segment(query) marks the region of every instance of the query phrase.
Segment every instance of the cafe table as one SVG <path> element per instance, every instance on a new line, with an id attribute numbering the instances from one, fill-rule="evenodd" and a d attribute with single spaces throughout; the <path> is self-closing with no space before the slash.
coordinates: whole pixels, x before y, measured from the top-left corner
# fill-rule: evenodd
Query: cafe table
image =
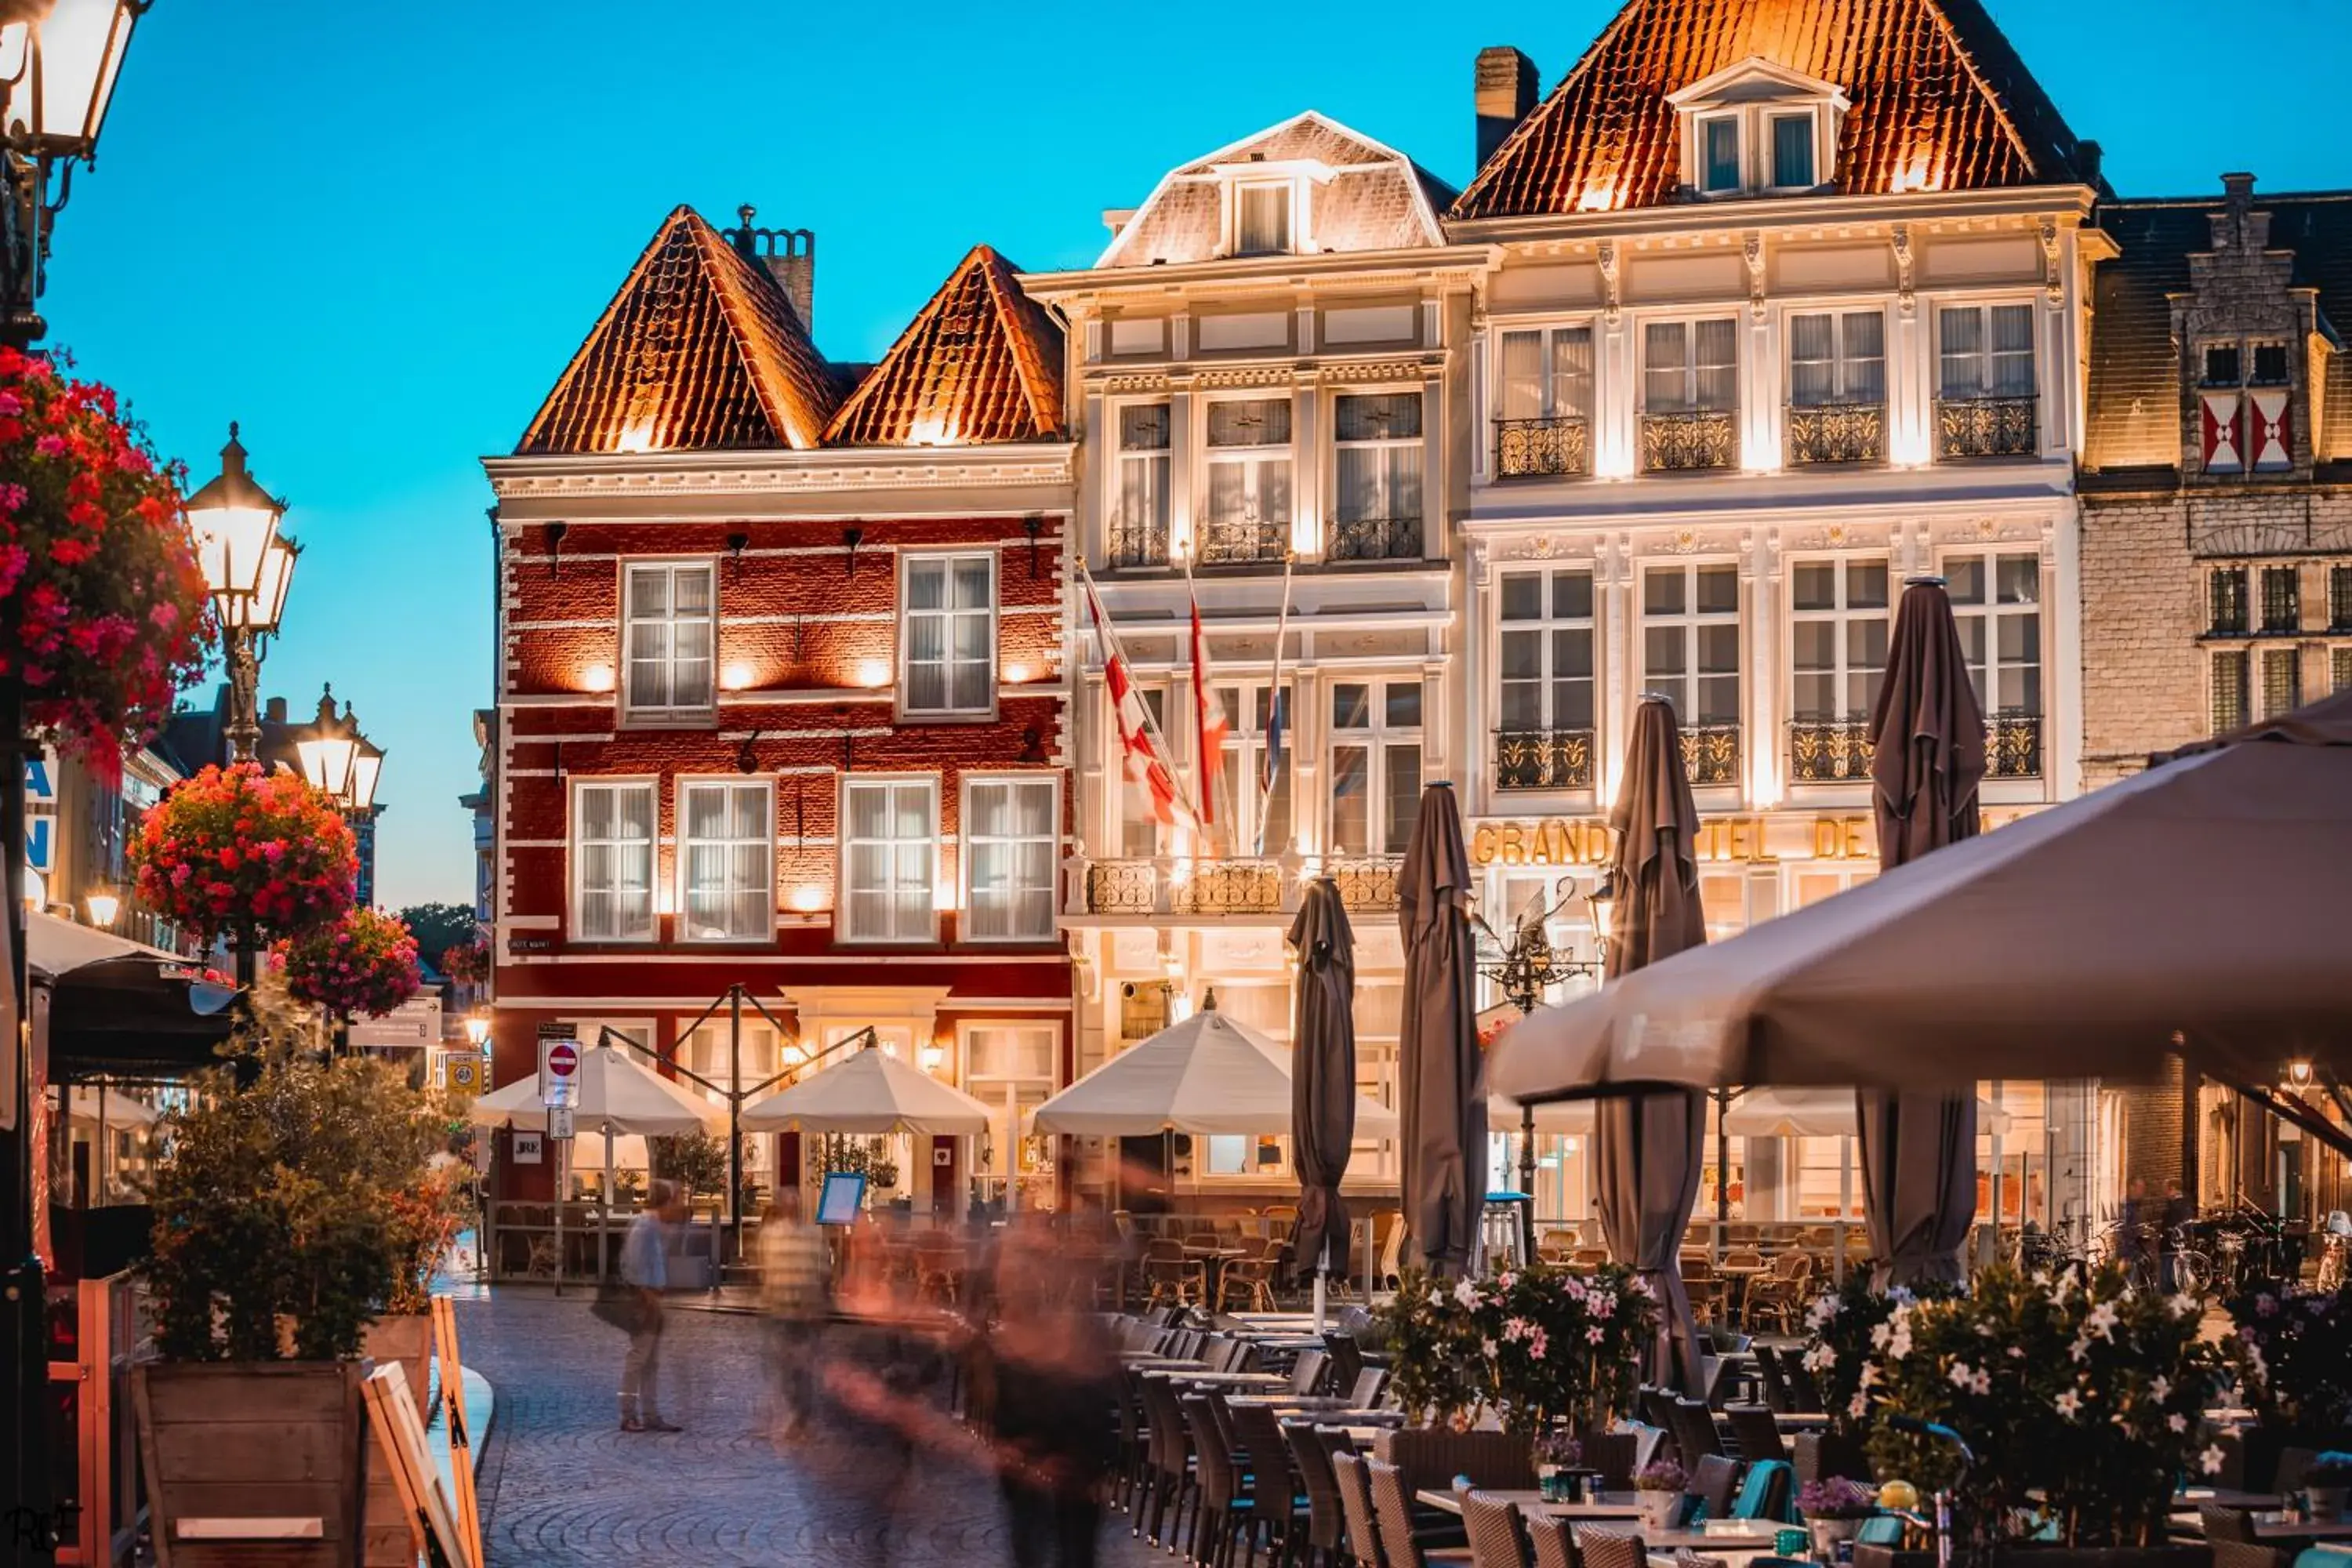
<path id="1" fill-rule="evenodd" d="M 1145 1369 L 1143 1376 L 1163 1378 L 1191 1386 L 1239 1389 L 1275 1389 L 1287 1386 L 1289 1379 L 1282 1374 L 1263 1373 L 1223 1372 L 1197 1372 L 1181 1369 Z"/>
<path id="2" fill-rule="evenodd" d="M 2276 1492 L 2252 1492 L 2221 1488 L 2190 1487 L 2183 1489 L 2177 1495 L 2176 1503 L 2190 1509 L 2210 1506 L 2230 1509 L 2274 1510 L 2283 1508 L 2285 1499 Z"/>
<path id="3" fill-rule="evenodd" d="M 2352 1519 L 2339 1519 L 2332 1521 L 2291 1520 L 2276 1512 L 2255 1511 L 2251 1516 L 2252 1535 L 2258 1542 L 2305 1541 L 2316 1542 L 2352 1542 Z"/>
<path id="4" fill-rule="evenodd" d="M 1495 1490 L 1484 1494 L 1497 1500 L 1511 1503 L 1523 1512 L 1571 1521 L 1633 1522 L 1641 1518 L 1641 1510 L 1633 1492 L 1604 1492 L 1595 1500 L 1581 1502 L 1547 1501 L 1538 1490 Z M 1434 1489 L 1417 1492 L 1416 1500 L 1425 1505 L 1454 1515 L 1463 1512 L 1458 1496 L 1449 1489 Z"/>

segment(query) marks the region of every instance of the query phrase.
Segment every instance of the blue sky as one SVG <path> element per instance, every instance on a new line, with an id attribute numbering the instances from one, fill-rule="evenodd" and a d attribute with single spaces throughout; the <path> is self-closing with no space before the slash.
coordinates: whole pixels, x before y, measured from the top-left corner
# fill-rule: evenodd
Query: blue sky
<path id="1" fill-rule="evenodd" d="M 1482 45 L 1517 44 L 1553 85 L 1615 9 L 1614 0 L 1571 0 L 1521 11 L 1394 4 L 1255 6 L 1244 29 L 1189 24 L 1192 14 L 1042 0 L 1017 7 L 915 3 L 883 8 L 713 0 L 415 0 L 402 5 L 284 0 L 162 0 L 140 26 L 96 171 L 85 172 L 59 224 L 47 309 L 53 338 L 130 396 L 163 449 L 209 478 L 229 418 L 241 420 L 256 474 L 288 499 L 305 552 L 264 686 L 306 709 L 328 679 L 387 752 L 379 877 L 385 903 L 470 897 L 470 825 L 455 800 L 477 782 L 469 712 L 490 700 L 488 491 L 477 458 L 511 444 L 664 213 L 683 201 L 724 222 L 740 202 L 819 236 L 816 335 L 835 358 L 874 358 L 971 244 L 985 240 L 1033 269 L 1088 264 L 1105 241 L 1100 211 L 1139 203 L 1165 167 L 1311 106 L 1401 149 L 1459 184 L 1470 161 L 1472 58 Z M 2252 168 L 2267 191 L 2352 186 L 2330 74 L 2276 66 L 2352 54 L 2352 8 L 2340 0 L 2293 0 L 2221 15 L 2189 0 L 1990 0 L 1991 9 L 2079 133 L 2103 142 L 2110 180 L 2126 195 L 2216 193 L 2223 169 Z"/>

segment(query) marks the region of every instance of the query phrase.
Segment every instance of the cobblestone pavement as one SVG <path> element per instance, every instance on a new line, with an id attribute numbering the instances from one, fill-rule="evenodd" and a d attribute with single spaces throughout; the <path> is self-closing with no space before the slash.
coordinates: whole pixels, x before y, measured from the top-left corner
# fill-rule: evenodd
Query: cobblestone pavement
<path id="1" fill-rule="evenodd" d="M 466 1360 L 495 1384 L 497 1411 L 478 1479 L 490 1568 L 551 1568 L 558 1564 L 692 1564 L 698 1568 L 983 1568 L 1009 1562 L 1003 1515 L 992 1486 L 961 1457 L 927 1460 L 893 1502 L 865 1496 L 842 1466 L 856 1460 L 820 1440 L 780 1451 L 764 1425 L 763 1326 L 756 1318 L 682 1310 L 670 1313 L 663 1355 L 664 1415 L 687 1429 L 677 1436 L 621 1434 L 614 1395 L 624 1337 L 590 1316 L 585 1296 L 498 1293 L 457 1307 Z M 1169 1568 L 1170 1559 L 1130 1539 L 1125 1517 L 1113 1515 L 1104 1528 L 1102 1568 Z"/>

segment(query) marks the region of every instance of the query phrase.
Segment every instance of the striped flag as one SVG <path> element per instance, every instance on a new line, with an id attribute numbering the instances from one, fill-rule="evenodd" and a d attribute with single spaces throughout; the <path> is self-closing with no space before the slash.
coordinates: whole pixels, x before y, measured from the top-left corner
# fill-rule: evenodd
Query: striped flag
<path id="1" fill-rule="evenodd" d="M 1187 585 L 1191 606 L 1191 649 L 1193 704 L 1196 731 L 1200 812 L 1202 824 L 1214 825 L 1215 785 L 1221 777 L 1224 744 L 1230 727 L 1212 685 L 1205 636 L 1192 580 L 1188 570 Z"/>
<path id="2" fill-rule="evenodd" d="M 1129 780 L 1148 790 L 1156 819 L 1164 826 L 1174 826 L 1193 816 L 1191 806 L 1181 797 L 1175 775 L 1108 617 L 1100 604 L 1090 574 L 1082 583 L 1096 629 L 1099 654 L 1121 747 L 1124 770 Z"/>

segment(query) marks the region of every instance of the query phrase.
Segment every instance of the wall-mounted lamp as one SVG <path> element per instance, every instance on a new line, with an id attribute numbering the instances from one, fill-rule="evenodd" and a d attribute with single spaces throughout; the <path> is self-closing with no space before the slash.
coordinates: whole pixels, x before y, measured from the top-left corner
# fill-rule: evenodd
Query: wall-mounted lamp
<path id="1" fill-rule="evenodd" d="M 847 554 L 846 574 L 854 579 L 856 564 L 856 552 L 863 540 L 863 528 L 853 525 L 844 529 L 842 536 Z"/>
<path id="2" fill-rule="evenodd" d="M 755 730 L 739 747 L 736 759 L 736 765 L 740 774 L 750 775 L 757 772 L 758 763 L 755 750 L 755 744 L 764 731 Z"/>
<path id="3" fill-rule="evenodd" d="M 610 693 L 615 687 L 615 672 L 612 664 L 602 662 L 586 665 L 582 673 L 582 686 L 588 691 L 593 693 Z"/>
<path id="4" fill-rule="evenodd" d="M 2312 1080 L 2314 1070 L 2310 1060 L 2298 1058 L 2290 1062 L 2288 1068 L 2288 1079 L 2291 1084 L 2298 1088 L 2308 1086 Z"/>
<path id="5" fill-rule="evenodd" d="M 560 552 L 562 543 L 568 532 L 568 524 L 562 521 L 557 521 L 548 524 L 545 531 L 549 552 L 551 575 L 560 574 Z"/>
<path id="6" fill-rule="evenodd" d="M 750 542 L 748 533 L 738 531 L 726 535 L 726 544 L 734 563 L 740 567 L 743 554 Z"/>
<path id="7" fill-rule="evenodd" d="M 1024 519 L 1022 526 L 1028 542 L 1029 574 L 1033 580 L 1038 575 L 1038 550 L 1039 541 L 1044 526 L 1044 518 L 1034 514 Z"/>
<path id="8" fill-rule="evenodd" d="M 1042 763 L 1046 760 L 1043 746 L 1043 732 L 1041 728 L 1033 725 L 1024 729 L 1023 736 L 1023 747 L 1019 759 L 1023 763 Z"/>
<path id="9" fill-rule="evenodd" d="M 83 901 L 89 923 L 99 929 L 111 929 L 121 912 L 121 900 L 118 891 L 110 886 L 100 886 L 85 894 Z"/>
<path id="10" fill-rule="evenodd" d="M 936 1072 L 946 1063 L 947 1052 L 940 1044 L 934 1043 L 922 1048 L 919 1054 L 919 1064 L 926 1072 Z"/>

